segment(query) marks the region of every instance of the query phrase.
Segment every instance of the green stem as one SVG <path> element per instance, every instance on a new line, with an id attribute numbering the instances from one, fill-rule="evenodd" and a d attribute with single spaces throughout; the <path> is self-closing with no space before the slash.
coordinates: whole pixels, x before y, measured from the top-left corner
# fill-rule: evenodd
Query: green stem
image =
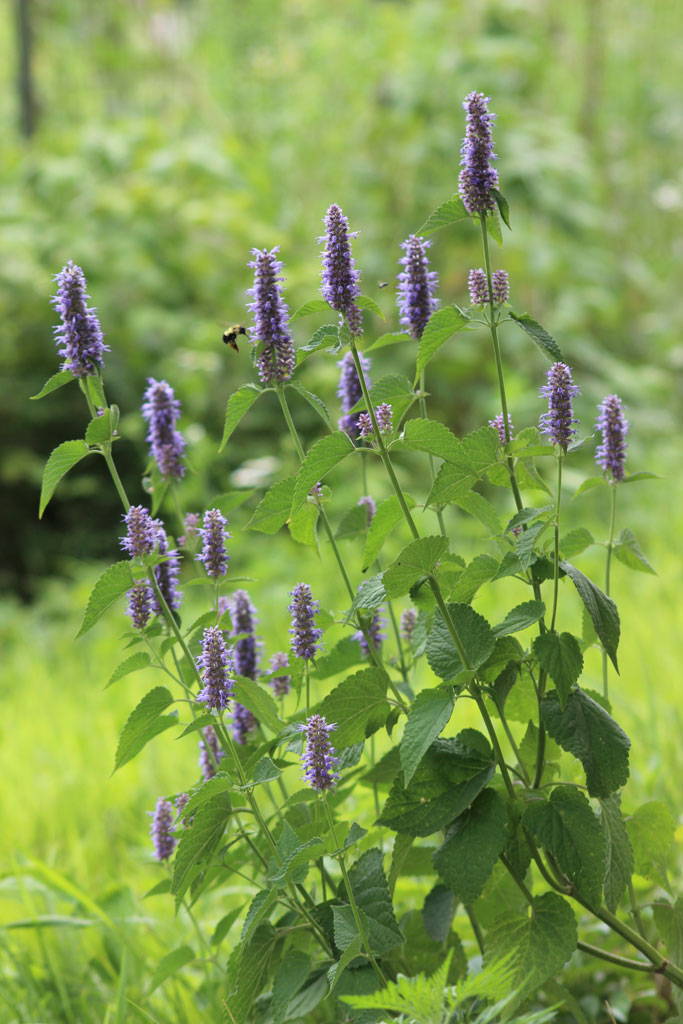
<path id="1" fill-rule="evenodd" d="M 485 952 L 484 936 L 473 909 L 471 906 L 466 905 L 465 910 L 467 914 L 481 954 L 483 956 Z"/>
<path id="2" fill-rule="evenodd" d="M 524 780 L 528 787 L 530 784 L 530 779 L 525 765 L 520 755 L 520 752 L 517 744 L 513 736 L 506 718 L 503 711 L 501 709 L 500 714 L 501 721 L 505 732 L 514 754 L 520 767 Z"/>
<path id="3" fill-rule="evenodd" d="M 310 664 L 308 659 L 306 659 L 304 666 L 306 698 L 306 714 L 307 720 L 310 716 Z"/>
<path id="4" fill-rule="evenodd" d="M 632 880 L 629 878 L 628 887 L 629 899 L 634 920 L 638 931 L 641 936 L 646 939 L 647 937 L 645 929 L 637 902 L 633 885 Z"/>
<path id="5" fill-rule="evenodd" d="M 419 405 L 420 412 L 422 420 L 427 420 L 425 389 L 425 372 L 423 368 L 420 377 L 419 388 L 420 386 Z M 442 509 L 437 505 L 436 512 L 442 536 L 447 536 L 444 522 Z M 429 461 L 432 483 L 434 483 L 436 476 L 434 459 L 431 453 L 429 455 Z"/>
<path id="6" fill-rule="evenodd" d="M 553 588 L 553 602 L 550 629 L 552 632 L 555 627 L 559 590 L 559 543 L 560 521 L 561 502 L 562 482 L 563 450 L 561 448 L 558 458 L 557 495 L 554 531 L 554 565 Z"/>
<path id="7" fill-rule="evenodd" d="M 652 965 L 630 959 L 607 951 L 580 940 L 577 944 L 577 948 L 590 955 L 608 962 L 620 967 L 652 974 L 654 969 Z"/>
<path id="8" fill-rule="evenodd" d="M 613 482 L 609 484 L 610 490 L 610 527 L 609 540 L 607 544 L 606 566 L 605 573 L 605 593 L 608 597 L 610 593 L 610 582 L 611 560 L 612 556 L 616 514 L 616 496 L 617 484 Z M 606 651 L 603 648 L 602 657 L 603 693 L 606 699 L 608 696 L 608 659 Z"/>
<path id="9" fill-rule="evenodd" d="M 337 857 L 357 929 L 369 960 L 382 986 L 385 987 L 387 983 L 386 979 L 372 952 L 366 932 L 357 905 L 346 867 L 344 854 L 339 845 L 332 815 L 324 794 L 322 798 L 335 847 L 339 850 Z"/>
<path id="10" fill-rule="evenodd" d="M 485 724 L 488 733 L 494 750 L 496 760 L 500 769 L 506 787 L 510 796 L 514 798 L 515 791 L 510 778 L 505 761 L 496 732 L 482 696 L 477 686 L 471 690 Z"/>

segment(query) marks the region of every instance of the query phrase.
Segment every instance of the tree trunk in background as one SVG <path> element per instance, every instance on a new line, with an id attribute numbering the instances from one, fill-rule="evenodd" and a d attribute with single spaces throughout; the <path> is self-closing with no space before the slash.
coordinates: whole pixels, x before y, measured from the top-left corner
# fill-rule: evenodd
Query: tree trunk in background
<path id="1" fill-rule="evenodd" d="M 17 69 L 17 84 L 19 104 L 19 127 L 22 135 L 28 139 L 33 133 L 36 126 L 36 107 L 31 66 L 32 46 L 30 18 L 30 0 L 15 0 L 16 6 L 16 23 L 18 56 Z"/>

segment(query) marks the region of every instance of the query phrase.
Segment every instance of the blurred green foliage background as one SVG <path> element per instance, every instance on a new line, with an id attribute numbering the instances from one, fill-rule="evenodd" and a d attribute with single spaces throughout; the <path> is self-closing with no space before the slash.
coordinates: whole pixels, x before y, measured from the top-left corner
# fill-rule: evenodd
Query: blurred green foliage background
<path id="1" fill-rule="evenodd" d="M 317 292 L 318 236 L 326 206 L 336 200 L 361 232 L 355 247 L 365 291 L 379 299 L 394 326 L 393 293 L 399 242 L 456 188 L 465 93 L 476 87 L 492 96 L 502 188 L 510 200 L 514 229 L 495 258 L 511 272 L 513 308 L 530 311 L 557 336 L 584 388 L 586 415 L 606 391 L 619 390 L 629 406 L 635 444 L 647 449 L 674 430 L 676 371 L 683 363 L 680 219 L 683 196 L 682 125 L 676 47 L 666 45 L 681 26 L 680 6 L 671 0 L 657 2 L 506 0 L 476 4 L 430 0 L 346 0 L 334 6 L 314 0 L 180 0 L 16 1 L 16 10 L 27 9 L 31 34 L 36 128 L 30 138 L 20 136 L 17 80 L 18 19 L 0 21 L 4 158 L 0 170 L 0 219 L 5 257 L 0 287 L 4 326 L 0 340 L 0 371 L 5 384 L 0 420 L 2 583 L 28 597 L 46 572 L 65 571 L 64 556 L 109 557 L 117 508 L 101 468 L 87 462 L 62 487 L 41 528 L 34 519 L 42 464 L 57 440 L 83 435 L 83 407 L 76 389 L 64 389 L 40 404 L 26 401 L 58 366 L 52 339 L 51 278 L 70 257 L 83 267 L 110 346 L 106 374 L 110 396 L 122 407 L 126 438 L 143 439 L 138 409 L 146 375 L 168 378 L 183 401 L 199 493 L 225 489 L 226 471 L 280 443 L 277 409 L 263 403 L 220 464 L 214 456 L 227 393 L 253 373 L 246 352 L 237 357 L 219 343 L 224 325 L 244 319 L 250 247 L 281 245 L 291 309 Z M 436 414 L 461 432 L 495 411 L 489 350 L 481 339 L 451 347 L 432 382 Z M 477 232 L 462 228 L 437 235 L 432 252 L 446 301 L 463 301 L 468 267 L 480 263 Z M 537 419 L 535 388 L 544 364 L 509 327 L 505 341 L 513 408 L 520 425 Z M 140 452 L 125 440 L 117 454 L 132 494 L 139 493 Z M 329 359 L 308 371 L 331 397 L 337 370 Z M 409 358 L 392 348 L 376 358 L 382 371 Z M 310 319 L 296 326 L 298 343 L 310 337 Z M 318 429 L 307 411 L 301 429 Z"/>

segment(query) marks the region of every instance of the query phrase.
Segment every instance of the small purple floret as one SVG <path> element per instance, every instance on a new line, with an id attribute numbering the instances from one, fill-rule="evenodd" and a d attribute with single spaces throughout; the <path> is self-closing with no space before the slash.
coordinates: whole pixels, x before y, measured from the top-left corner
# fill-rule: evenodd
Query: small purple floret
<path id="1" fill-rule="evenodd" d="M 371 418 L 368 412 L 363 412 L 358 414 L 358 428 L 359 436 L 365 439 L 372 436 L 373 432 L 373 427 Z"/>
<path id="2" fill-rule="evenodd" d="M 246 590 L 238 589 L 234 594 L 228 606 L 230 613 L 232 628 L 230 636 L 234 637 L 240 634 L 247 634 L 236 641 L 233 648 L 234 667 L 237 674 L 255 680 L 259 674 L 259 643 L 254 635 L 254 631 L 257 620 L 254 607 Z"/>
<path id="3" fill-rule="evenodd" d="M 227 520 L 218 509 L 211 509 L 204 512 L 203 525 L 198 531 L 203 541 L 202 552 L 196 556 L 196 560 L 202 562 L 209 577 L 215 579 L 226 574 L 229 557 L 226 551 L 226 541 L 231 535 L 227 530 Z"/>
<path id="4" fill-rule="evenodd" d="M 317 651 L 322 649 L 319 642 L 323 634 L 323 630 L 315 626 L 315 616 L 320 606 L 318 601 L 313 600 L 311 586 L 305 583 L 298 583 L 290 594 L 292 598 L 289 608 L 292 618 L 292 626 L 289 631 L 292 637 L 291 645 L 295 656 L 309 660 L 315 657 Z"/>
<path id="5" fill-rule="evenodd" d="M 548 399 L 548 412 L 541 415 L 539 426 L 542 433 L 550 437 L 551 441 L 566 451 L 573 435 L 577 432 L 574 426 L 579 420 L 573 416 L 572 400 L 581 390 L 573 382 L 570 368 L 562 362 L 555 362 L 547 372 L 548 383 L 540 389 L 539 394 Z"/>
<path id="6" fill-rule="evenodd" d="M 173 390 L 166 381 L 158 381 L 150 377 L 141 410 L 143 418 L 147 420 L 149 428 L 147 438 L 150 448 L 150 454 L 154 459 L 162 477 L 169 479 L 178 479 L 183 477 L 185 470 L 181 462 L 186 443 L 181 433 L 175 429 L 175 424 L 181 413 L 180 401 L 176 399 Z"/>
<path id="7" fill-rule="evenodd" d="M 284 279 L 281 274 L 283 264 L 277 257 L 279 245 L 270 250 L 252 249 L 253 260 L 247 265 L 254 270 L 254 286 L 247 291 L 254 299 L 248 306 L 254 317 L 254 326 L 249 329 L 251 342 L 260 346 L 257 364 L 260 379 L 265 384 L 288 382 L 292 378 L 295 362 L 294 346 L 289 331 L 289 309 L 283 298 L 281 286 Z"/>
<path id="8" fill-rule="evenodd" d="M 490 426 L 497 430 L 498 435 L 501 445 L 505 445 L 507 442 L 503 415 L 502 412 L 497 414 L 494 418 L 488 421 L 489 426 Z M 513 426 L 510 414 L 508 412 L 508 430 L 510 438 L 512 438 Z"/>
<path id="9" fill-rule="evenodd" d="M 409 332 L 414 339 L 420 340 L 425 327 L 439 303 L 434 294 L 438 284 L 438 274 L 429 269 L 429 261 L 426 255 L 426 249 L 431 245 L 431 241 L 412 234 L 400 247 L 405 250 L 405 255 L 399 261 L 405 269 L 398 276 L 398 295 L 400 322 Z"/>
<path id="10" fill-rule="evenodd" d="M 489 98 L 478 92 L 471 92 L 464 100 L 463 107 L 467 113 L 466 124 L 466 133 L 461 148 L 461 169 L 459 177 L 459 192 L 466 210 L 471 214 L 487 214 L 495 209 L 496 204 L 492 189 L 497 188 L 499 183 L 498 174 L 491 164 L 496 157 L 493 147 L 492 126 L 496 116 L 488 111 Z"/>
<path id="11" fill-rule="evenodd" d="M 152 590 L 145 583 L 138 583 L 128 591 L 128 608 L 127 613 L 129 614 L 133 628 L 141 631 L 148 623 L 151 613 Z"/>
<path id="12" fill-rule="evenodd" d="M 271 673 L 278 672 L 279 674 L 273 676 L 270 682 L 275 696 L 280 697 L 284 696 L 290 691 L 291 675 L 284 671 L 289 668 L 289 658 L 287 652 L 277 652 L 271 657 L 270 668 Z"/>
<path id="13" fill-rule="evenodd" d="M 374 499 L 369 495 L 367 496 L 362 496 L 357 503 L 360 506 L 365 506 L 367 514 L 367 526 L 370 526 L 376 513 L 376 505 Z"/>
<path id="14" fill-rule="evenodd" d="M 376 417 L 379 429 L 384 433 L 391 433 L 393 426 L 393 413 L 392 406 L 388 403 L 381 403 L 376 410 Z"/>
<path id="15" fill-rule="evenodd" d="M 234 741 L 240 745 L 244 745 L 247 743 L 248 733 L 256 729 L 258 725 L 258 721 L 251 711 L 243 705 L 236 702 L 233 707 L 232 720 L 232 730 Z"/>
<path id="16" fill-rule="evenodd" d="M 468 286 L 470 302 L 473 305 L 483 305 L 489 303 L 489 293 L 486 275 L 482 268 L 474 268 L 469 270 L 468 281 Z"/>
<path id="17" fill-rule="evenodd" d="M 321 792 L 332 790 L 340 777 L 337 771 L 338 759 L 330 742 L 329 733 L 337 727 L 332 723 L 327 723 L 323 716 L 314 714 L 307 720 L 306 724 L 299 727 L 301 731 L 305 733 L 305 751 L 302 756 L 302 760 L 305 771 L 303 777 L 314 790 Z"/>
<path id="18" fill-rule="evenodd" d="M 413 608 L 407 608 L 401 613 L 400 626 L 401 634 L 406 641 L 411 644 L 418 617 L 417 611 Z"/>
<path id="19" fill-rule="evenodd" d="M 207 781 L 215 776 L 217 770 L 216 766 L 220 766 L 220 761 L 224 756 L 224 752 L 220 749 L 217 735 L 213 726 L 209 725 L 202 729 L 203 740 L 199 742 L 199 766 L 201 770 L 203 778 Z"/>
<path id="20" fill-rule="evenodd" d="M 127 536 L 120 539 L 120 545 L 131 558 L 141 557 L 152 552 L 157 544 L 157 521 L 153 520 L 148 510 L 139 505 L 130 507 L 128 512 L 124 514 L 123 519 L 127 527 Z"/>
<path id="21" fill-rule="evenodd" d="M 341 401 L 343 415 L 338 422 L 339 429 L 347 433 L 351 440 L 355 440 L 359 434 L 359 413 L 350 413 L 350 411 L 362 397 L 362 390 L 352 353 L 348 351 L 338 364 L 341 370 L 337 393 Z M 367 387 L 370 388 L 370 380 L 369 376 L 370 364 L 369 358 L 359 353 L 360 361 Z"/>
<path id="22" fill-rule="evenodd" d="M 494 303 L 503 304 L 508 301 L 510 293 L 509 279 L 507 271 L 501 269 L 493 272 L 492 277 L 492 290 Z"/>
<path id="23" fill-rule="evenodd" d="M 204 630 L 201 655 L 197 658 L 197 667 L 202 670 L 201 677 L 203 688 L 197 696 L 196 700 L 204 703 L 209 710 L 223 710 L 228 708 L 234 685 L 232 677 L 233 667 L 231 657 L 226 645 L 222 630 L 217 627 L 210 627 Z"/>
<path id="24" fill-rule="evenodd" d="M 325 219 L 326 234 L 319 240 L 325 242 L 325 248 L 322 253 L 322 295 L 332 308 L 345 316 L 351 333 L 355 338 L 362 334 L 362 314 L 357 302 L 360 291 L 358 283 L 359 276 L 351 250 L 351 241 L 359 232 L 349 232 L 348 221 L 338 205 L 334 204 L 329 207 Z"/>
<path id="25" fill-rule="evenodd" d="M 595 426 L 602 433 L 602 443 L 596 450 L 595 458 L 598 465 L 602 467 L 605 472 L 610 472 L 614 481 L 619 482 L 624 479 L 627 444 L 626 439 L 629 424 L 624 415 L 622 403 L 618 395 L 614 394 L 606 397 L 598 407 L 599 415 Z"/>
<path id="26" fill-rule="evenodd" d="M 54 331 L 59 354 L 63 359 L 61 370 L 69 369 L 76 378 L 97 375 L 103 366 L 103 352 L 111 350 L 103 341 L 103 336 L 95 308 L 87 306 L 87 284 L 81 268 L 69 261 L 55 277 L 57 284 L 57 293 L 51 301 L 63 321 Z"/>
<path id="27" fill-rule="evenodd" d="M 159 520 L 155 520 L 157 541 L 156 546 L 158 553 L 165 556 L 165 560 L 155 567 L 154 572 L 161 593 L 167 606 L 171 611 L 175 611 L 179 608 L 182 595 L 177 588 L 177 583 L 180 572 L 180 559 L 176 550 L 169 550 L 168 540 L 162 524 Z M 155 613 L 161 616 L 162 608 L 156 594 L 152 591 L 152 606 Z"/>
<path id="28" fill-rule="evenodd" d="M 151 834 L 156 858 L 160 861 L 168 860 L 173 852 L 176 842 L 172 833 L 173 823 L 175 815 L 172 803 L 164 798 L 159 796 L 153 816 L 151 830 Z"/>

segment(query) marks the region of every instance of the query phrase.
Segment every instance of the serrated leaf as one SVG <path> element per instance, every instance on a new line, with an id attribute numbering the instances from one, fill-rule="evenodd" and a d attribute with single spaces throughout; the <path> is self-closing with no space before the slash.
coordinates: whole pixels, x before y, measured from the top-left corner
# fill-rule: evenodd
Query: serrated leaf
<path id="1" fill-rule="evenodd" d="M 241 941 L 248 944 L 252 936 L 259 924 L 264 920 L 276 901 L 277 895 L 277 890 L 272 888 L 259 891 L 252 897 L 242 929 L 241 936 Z"/>
<path id="2" fill-rule="evenodd" d="M 349 621 L 358 609 L 369 610 L 380 607 L 385 601 L 387 596 L 383 582 L 383 573 L 380 573 L 375 576 L 362 581 L 352 604 L 345 615 L 345 622 Z"/>
<path id="3" fill-rule="evenodd" d="M 374 342 L 364 349 L 365 353 L 395 344 L 400 344 L 408 342 L 414 343 L 414 340 L 410 334 L 399 332 L 388 332 L 378 337 Z"/>
<path id="4" fill-rule="evenodd" d="M 369 392 L 371 404 L 376 409 L 381 403 L 387 403 L 392 406 L 394 427 L 397 427 L 404 414 L 417 398 L 410 382 L 404 375 L 390 374 L 382 378 L 370 387 Z M 349 412 L 353 413 L 364 410 L 366 406 L 365 400 L 362 396 Z"/>
<path id="5" fill-rule="evenodd" d="M 331 308 L 329 304 L 324 299 L 319 298 L 308 301 L 301 306 L 290 316 L 290 324 L 299 319 L 312 314 L 324 311 L 328 312 Z"/>
<path id="6" fill-rule="evenodd" d="M 211 937 L 210 942 L 211 946 L 219 946 L 230 930 L 242 911 L 243 907 L 238 906 L 222 917 L 218 922 Z"/>
<path id="7" fill-rule="evenodd" d="M 311 958 L 304 953 L 295 949 L 289 949 L 274 979 L 271 1003 L 271 1009 L 273 1024 L 283 1024 L 286 1018 L 288 1006 L 295 995 L 301 989 L 309 975 L 311 968 Z"/>
<path id="8" fill-rule="evenodd" d="M 588 791 L 591 796 L 606 798 L 626 783 L 629 775 L 629 758 L 630 740 L 606 710 L 584 692 L 578 688 L 569 694 L 563 710 L 557 693 L 552 692 L 543 699 L 541 707 L 541 717 L 548 733 L 563 749 L 571 753 L 581 761 L 585 771 Z"/>
<path id="9" fill-rule="evenodd" d="M 436 506 L 440 507 L 458 500 L 469 492 L 478 479 L 476 475 L 465 467 L 448 463 L 443 463 L 438 472 L 426 502 L 427 507 Z"/>
<path id="10" fill-rule="evenodd" d="M 442 884 L 437 884 L 428 894 L 425 898 L 422 910 L 422 918 L 425 930 L 434 941 L 444 943 L 448 937 L 456 907 L 456 901 L 452 890 Z"/>
<path id="11" fill-rule="evenodd" d="M 383 575 L 383 583 L 387 596 L 391 598 L 401 596 L 408 593 L 414 583 L 428 574 L 432 573 L 438 561 L 446 552 L 448 548 L 448 539 L 441 536 L 432 536 L 417 539 L 413 541 L 404 548 L 395 560 L 385 571 Z"/>
<path id="12" fill-rule="evenodd" d="M 520 315 L 510 312 L 511 319 L 517 323 L 534 341 L 540 350 L 553 362 L 564 361 L 564 357 L 556 341 L 536 320 L 526 313 Z"/>
<path id="13" fill-rule="evenodd" d="M 514 1001 L 506 1004 L 506 1013 L 536 991 L 550 978 L 559 972 L 575 950 L 578 939 L 576 921 L 573 911 L 569 903 L 556 893 L 547 892 L 538 897 L 534 897 L 530 913 L 506 912 L 499 916 L 487 934 L 486 960 L 490 963 L 505 957 L 507 969 L 510 973 L 507 979 L 508 990 L 516 993 Z"/>
<path id="14" fill-rule="evenodd" d="M 296 363 L 298 367 L 310 354 L 330 346 L 330 339 L 334 338 L 336 343 L 338 333 L 338 329 L 337 325 L 326 324 L 321 326 L 316 330 L 308 343 L 304 346 L 299 347 L 296 351 Z"/>
<path id="15" fill-rule="evenodd" d="M 332 745 L 339 750 L 364 740 L 384 725 L 391 708 L 386 698 L 388 682 L 387 675 L 375 668 L 366 668 L 351 676 L 338 685 L 325 697 L 320 706 L 319 713 L 324 716 L 327 722 L 336 724 L 336 728 L 332 734 Z"/>
<path id="16" fill-rule="evenodd" d="M 85 634 L 99 619 L 110 606 L 135 583 L 129 562 L 121 561 L 107 568 L 98 579 L 90 595 L 82 623 L 76 638 Z"/>
<path id="17" fill-rule="evenodd" d="M 374 299 L 366 295 L 361 294 L 356 297 L 356 303 L 360 309 L 363 309 L 371 312 L 378 316 L 383 320 L 386 319 L 384 314 L 380 307 Z"/>
<path id="18" fill-rule="evenodd" d="M 497 210 L 497 209 L 489 212 L 486 216 L 486 225 L 488 233 L 496 241 L 499 246 L 502 246 L 503 242 L 501 219 Z"/>
<path id="19" fill-rule="evenodd" d="M 149 654 L 145 652 L 137 652 L 127 658 L 117 666 L 111 675 L 105 689 L 109 687 L 126 676 L 142 669 L 150 665 L 151 661 Z"/>
<path id="20" fill-rule="evenodd" d="M 462 571 L 449 597 L 452 601 L 469 604 L 480 587 L 494 577 L 499 567 L 499 561 L 488 554 L 482 554 L 475 557 Z"/>
<path id="21" fill-rule="evenodd" d="M 450 719 L 454 705 L 454 697 L 452 689 L 424 689 L 409 707 L 407 719 L 399 750 L 404 776 L 404 787 L 408 786 L 423 756 L 432 743 L 441 733 Z"/>
<path id="22" fill-rule="evenodd" d="M 301 867 L 306 867 L 310 861 L 318 858 L 326 852 L 325 844 L 318 838 L 314 838 L 305 843 L 298 845 L 283 861 L 282 865 L 273 873 L 269 875 L 268 880 L 269 884 L 279 887 L 285 887 L 294 879 L 299 885 L 305 879 L 305 873 L 301 871 Z"/>
<path id="23" fill-rule="evenodd" d="M 626 818 L 626 828 L 633 852 L 635 873 L 652 880 L 670 890 L 670 885 L 667 872 L 667 863 L 673 842 L 676 825 L 670 810 L 664 803 L 651 801 L 640 806 L 634 813 Z"/>
<path id="24" fill-rule="evenodd" d="M 455 333 L 466 327 L 470 321 L 469 317 L 456 306 L 452 305 L 436 310 L 431 316 L 425 327 L 419 343 L 416 365 L 415 382 L 419 380 L 421 374 L 431 359 L 441 346 Z"/>
<path id="25" fill-rule="evenodd" d="M 633 483 L 634 482 L 651 479 L 662 479 L 661 475 L 650 472 L 639 472 L 627 475 L 622 479 L 621 484 Z"/>
<path id="26" fill-rule="evenodd" d="M 595 543 L 593 536 L 586 528 L 581 527 L 569 531 L 560 538 L 559 544 L 559 548 L 562 558 L 567 559 L 574 557 L 582 552 L 591 545 Z"/>
<path id="27" fill-rule="evenodd" d="M 423 451 L 447 461 L 452 460 L 457 460 L 462 453 L 462 444 L 445 425 L 437 421 L 419 418 L 413 418 L 406 423 L 403 438 L 402 438 L 404 446 L 413 450 Z"/>
<path id="28" fill-rule="evenodd" d="M 282 774 L 282 770 L 276 766 L 270 757 L 264 755 L 256 764 L 253 770 L 252 777 L 253 783 L 257 785 L 277 780 Z"/>
<path id="29" fill-rule="evenodd" d="M 503 194 L 497 189 L 493 188 L 491 192 L 495 198 L 499 213 L 502 220 L 509 229 L 511 228 L 509 217 L 509 205 L 507 200 Z"/>
<path id="30" fill-rule="evenodd" d="M 235 947 L 228 963 L 227 989 L 228 995 L 221 999 L 227 1012 L 227 1020 L 232 1024 L 248 1024 L 253 1018 L 250 1012 L 255 999 L 261 992 L 269 971 L 274 938 L 274 931 L 268 924 L 262 924 L 257 928 L 250 944 Z"/>
<path id="31" fill-rule="evenodd" d="M 307 389 L 298 381 L 292 380 L 286 386 L 292 389 L 302 396 L 320 417 L 329 429 L 333 431 L 334 429 L 327 406 L 317 395 Z"/>
<path id="32" fill-rule="evenodd" d="M 188 801 L 182 811 L 180 816 L 182 820 L 188 820 L 196 809 L 217 795 L 228 792 L 232 787 L 232 782 L 230 777 L 227 772 L 221 770 L 209 779 L 204 781 L 191 793 Z"/>
<path id="33" fill-rule="evenodd" d="M 195 954 L 190 946 L 185 945 L 176 949 L 164 956 L 157 966 L 152 976 L 150 986 L 147 992 L 147 996 L 151 995 L 160 984 L 179 970 L 195 959 Z"/>
<path id="34" fill-rule="evenodd" d="M 605 904 L 610 912 L 615 913 L 621 898 L 634 871 L 634 857 L 620 806 L 620 794 L 614 794 L 606 799 L 600 800 L 599 818 L 605 839 L 605 857 L 604 896 Z"/>
<path id="35" fill-rule="evenodd" d="M 366 506 L 362 505 L 355 505 L 350 508 L 342 518 L 335 532 L 336 539 L 349 539 L 366 533 L 368 528 L 368 511 Z"/>
<path id="36" fill-rule="evenodd" d="M 367 917 L 367 933 L 371 949 L 375 954 L 384 955 L 405 940 L 395 917 L 387 882 L 382 865 L 382 853 L 377 849 L 372 849 L 365 852 L 349 869 L 349 879 L 358 907 Z"/>
<path id="37" fill-rule="evenodd" d="M 465 494 L 453 499 L 453 503 L 480 521 L 491 534 L 495 537 L 501 536 L 503 532 L 503 526 L 499 514 L 493 505 L 479 493 L 474 491 L 470 491 Z"/>
<path id="38" fill-rule="evenodd" d="M 572 580 L 591 618 L 597 634 L 616 671 L 618 672 L 617 652 L 620 636 L 620 622 L 617 607 L 613 600 L 605 594 L 587 577 L 567 561 L 561 561 L 560 566 Z"/>
<path id="39" fill-rule="evenodd" d="M 250 710 L 256 717 L 260 723 L 276 735 L 282 730 L 283 724 L 278 716 L 276 703 L 272 696 L 257 682 L 240 676 L 235 679 L 235 699 Z"/>
<path id="40" fill-rule="evenodd" d="M 500 637 L 524 630 L 541 619 L 545 613 L 545 603 L 540 601 L 531 600 L 520 604 L 508 613 L 502 623 L 493 627 L 493 633 L 495 637 Z"/>
<path id="41" fill-rule="evenodd" d="M 101 416 L 96 416 L 91 420 L 86 429 L 85 438 L 86 443 L 90 445 L 97 445 L 109 441 L 112 435 L 112 430 L 111 413 L 110 409 L 106 409 Z"/>
<path id="42" fill-rule="evenodd" d="M 311 674 L 313 678 L 322 680 L 343 672 L 356 665 L 362 660 L 362 654 L 358 642 L 349 636 L 345 636 L 336 644 L 328 654 L 317 657 Z"/>
<path id="43" fill-rule="evenodd" d="M 306 546 L 317 547 L 317 537 L 316 530 L 320 512 L 318 506 L 309 500 L 292 516 L 288 524 L 288 529 L 293 540 Z"/>
<path id="44" fill-rule="evenodd" d="M 515 550 L 515 554 L 522 569 L 527 570 L 533 563 L 536 557 L 536 546 L 538 541 L 549 525 L 547 522 L 535 522 L 525 531 L 520 536 L 516 541 Z"/>
<path id="45" fill-rule="evenodd" d="M 221 452 L 234 431 L 247 412 L 263 392 L 256 384 L 245 384 L 230 396 L 227 404 L 223 434 L 219 451 Z"/>
<path id="46" fill-rule="evenodd" d="M 42 518 L 43 513 L 62 478 L 91 451 L 83 439 L 64 442 L 52 451 L 45 466 L 43 474 L 39 506 L 39 518 Z"/>
<path id="47" fill-rule="evenodd" d="M 664 900 L 654 902 L 652 906 L 654 923 L 659 934 L 663 941 L 667 959 L 680 967 L 683 963 L 683 898 L 679 896 L 673 904 Z M 672 996 L 679 1010 L 683 1010 L 683 993 L 678 989 L 672 992 Z M 670 1018 L 665 1024 L 680 1024 L 682 1017 Z"/>
<path id="48" fill-rule="evenodd" d="M 333 993 L 337 983 L 346 967 L 362 952 L 362 944 L 360 935 L 356 934 L 354 938 L 349 942 L 338 961 L 330 967 L 327 973 L 327 978 L 330 986 L 329 995 Z M 344 908 L 336 907 L 332 907 L 334 915 Z"/>
<path id="49" fill-rule="evenodd" d="M 642 552 L 635 536 L 631 530 L 625 528 L 620 531 L 613 546 L 613 555 L 628 567 L 634 570 L 656 575 L 655 571 Z"/>
<path id="50" fill-rule="evenodd" d="M 259 503 L 245 529 L 258 531 L 269 534 L 274 534 L 282 527 L 289 517 L 295 488 L 296 477 L 292 476 L 273 484 Z"/>
<path id="51" fill-rule="evenodd" d="M 208 862 L 219 843 L 231 814 L 231 803 L 227 792 L 213 797 L 196 810 L 192 826 L 184 831 L 179 841 L 174 860 L 171 892 L 176 896 L 176 905 L 179 905 L 192 877 L 195 868 Z"/>
<path id="52" fill-rule="evenodd" d="M 380 552 L 387 536 L 403 518 L 403 512 L 397 497 L 392 495 L 378 505 L 367 535 L 363 556 L 362 567 L 363 571 L 373 564 Z M 415 500 L 409 495 L 403 494 L 409 508 L 414 508 Z"/>
<path id="53" fill-rule="evenodd" d="M 601 476 L 599 477 L 589 477 L 582 482 L 573 495 L 572 500 L 577 497 L 597 487 L 607 486 L 607 480 Z"/>
<path id="54" fill-rule="evenodd" d="M 438 609 L 434 613 L 432 628 L 428 636 L 426 650 L 428 662 L 434 673 L 446 682 L 451 682 L 464 668 L 476 669 L 486 661 L 494 649 L 495 637 L 488 622 L 468 605 L 461 603 L 451 603 L 447 607 L 468 661 L 468 665 L 463 664 L 450 631 Z"/>
<path id="55" fill-rule="evenodd" d="M 531 801 L 523 815 L 523 825 L 556 860 L 564 873 L 587 902 L 596 909 L 600 906 L 606 867 L 606 852 L 604 832 L 587 799 L 579 789 L 560 785 L 553 790 L 548 801 L 542 799 Z"/>
<path id="56" fill-rule="evenodd" d="M 60 388 L 71 381 L 76 379 L 69 369 L 60 371 L 49 378 L 37 394 L 30 396 L 32 401 L 41 399 L 50 393 Z"/>
<path id="57" fill-rule="evenodd" d="M 583 669 L 583 656 L 578 642 L 574 636 L 567 632 L 560 634 L 554 631 L 549 631 L 535 638 L 532 648 L 535 656 L 556 685 L 561 707 L 564 708 L 568 695 L 580 676 Z"/>
<path id="58" fill-rule="evenodd" d="M 416 234 L 425 236 L 461 220 L 468 219 L 470 216 L 458 194 L 454 194 L 450 199 L 440 205 L 429 217 L 425 223 Z"/>
<path id="59" fill-rule="evenodd" d="M 293 516 L 305 502 L 312 487 L 318 482 L 322 481 L 326 475 L 354 449 L 354 445 L 345 432 L 337 431 L 324 437 L 314 444 L 307 454 L 296 476 L 291 511 Z"/>
<path id="60" fill-rule="evenodd" d="M 115 758 L 114 772 L 134 758 L 153 737 L 178 722 L 175 715 L 162 716 L 162 712 L 175 701 L 167 688 L 160 686 L 149 691 L 132 712 L 121 731 Z"/>
<path id="61" fill-rule="evenodd" d="M 509 820 L 504 800 L 495 790 L 485 789 L 477 797 L 469 808 L 457 818 L 448 831 L 445 842 L 434 852 L 433 861 L 439 876 L 455 895 L 456 899 L 467 906 L 473 904 L 480 895 L 506 842 Z"/>
<path id="62" fill-rule="evenodd" d="M 554 509 L 554 505 L 547 505 L 540 508 L 531 507 L 523 508 L 510 519 L 505 530 L 506 534 L 515 528 L 526 524 L 533 521 Z"/>

